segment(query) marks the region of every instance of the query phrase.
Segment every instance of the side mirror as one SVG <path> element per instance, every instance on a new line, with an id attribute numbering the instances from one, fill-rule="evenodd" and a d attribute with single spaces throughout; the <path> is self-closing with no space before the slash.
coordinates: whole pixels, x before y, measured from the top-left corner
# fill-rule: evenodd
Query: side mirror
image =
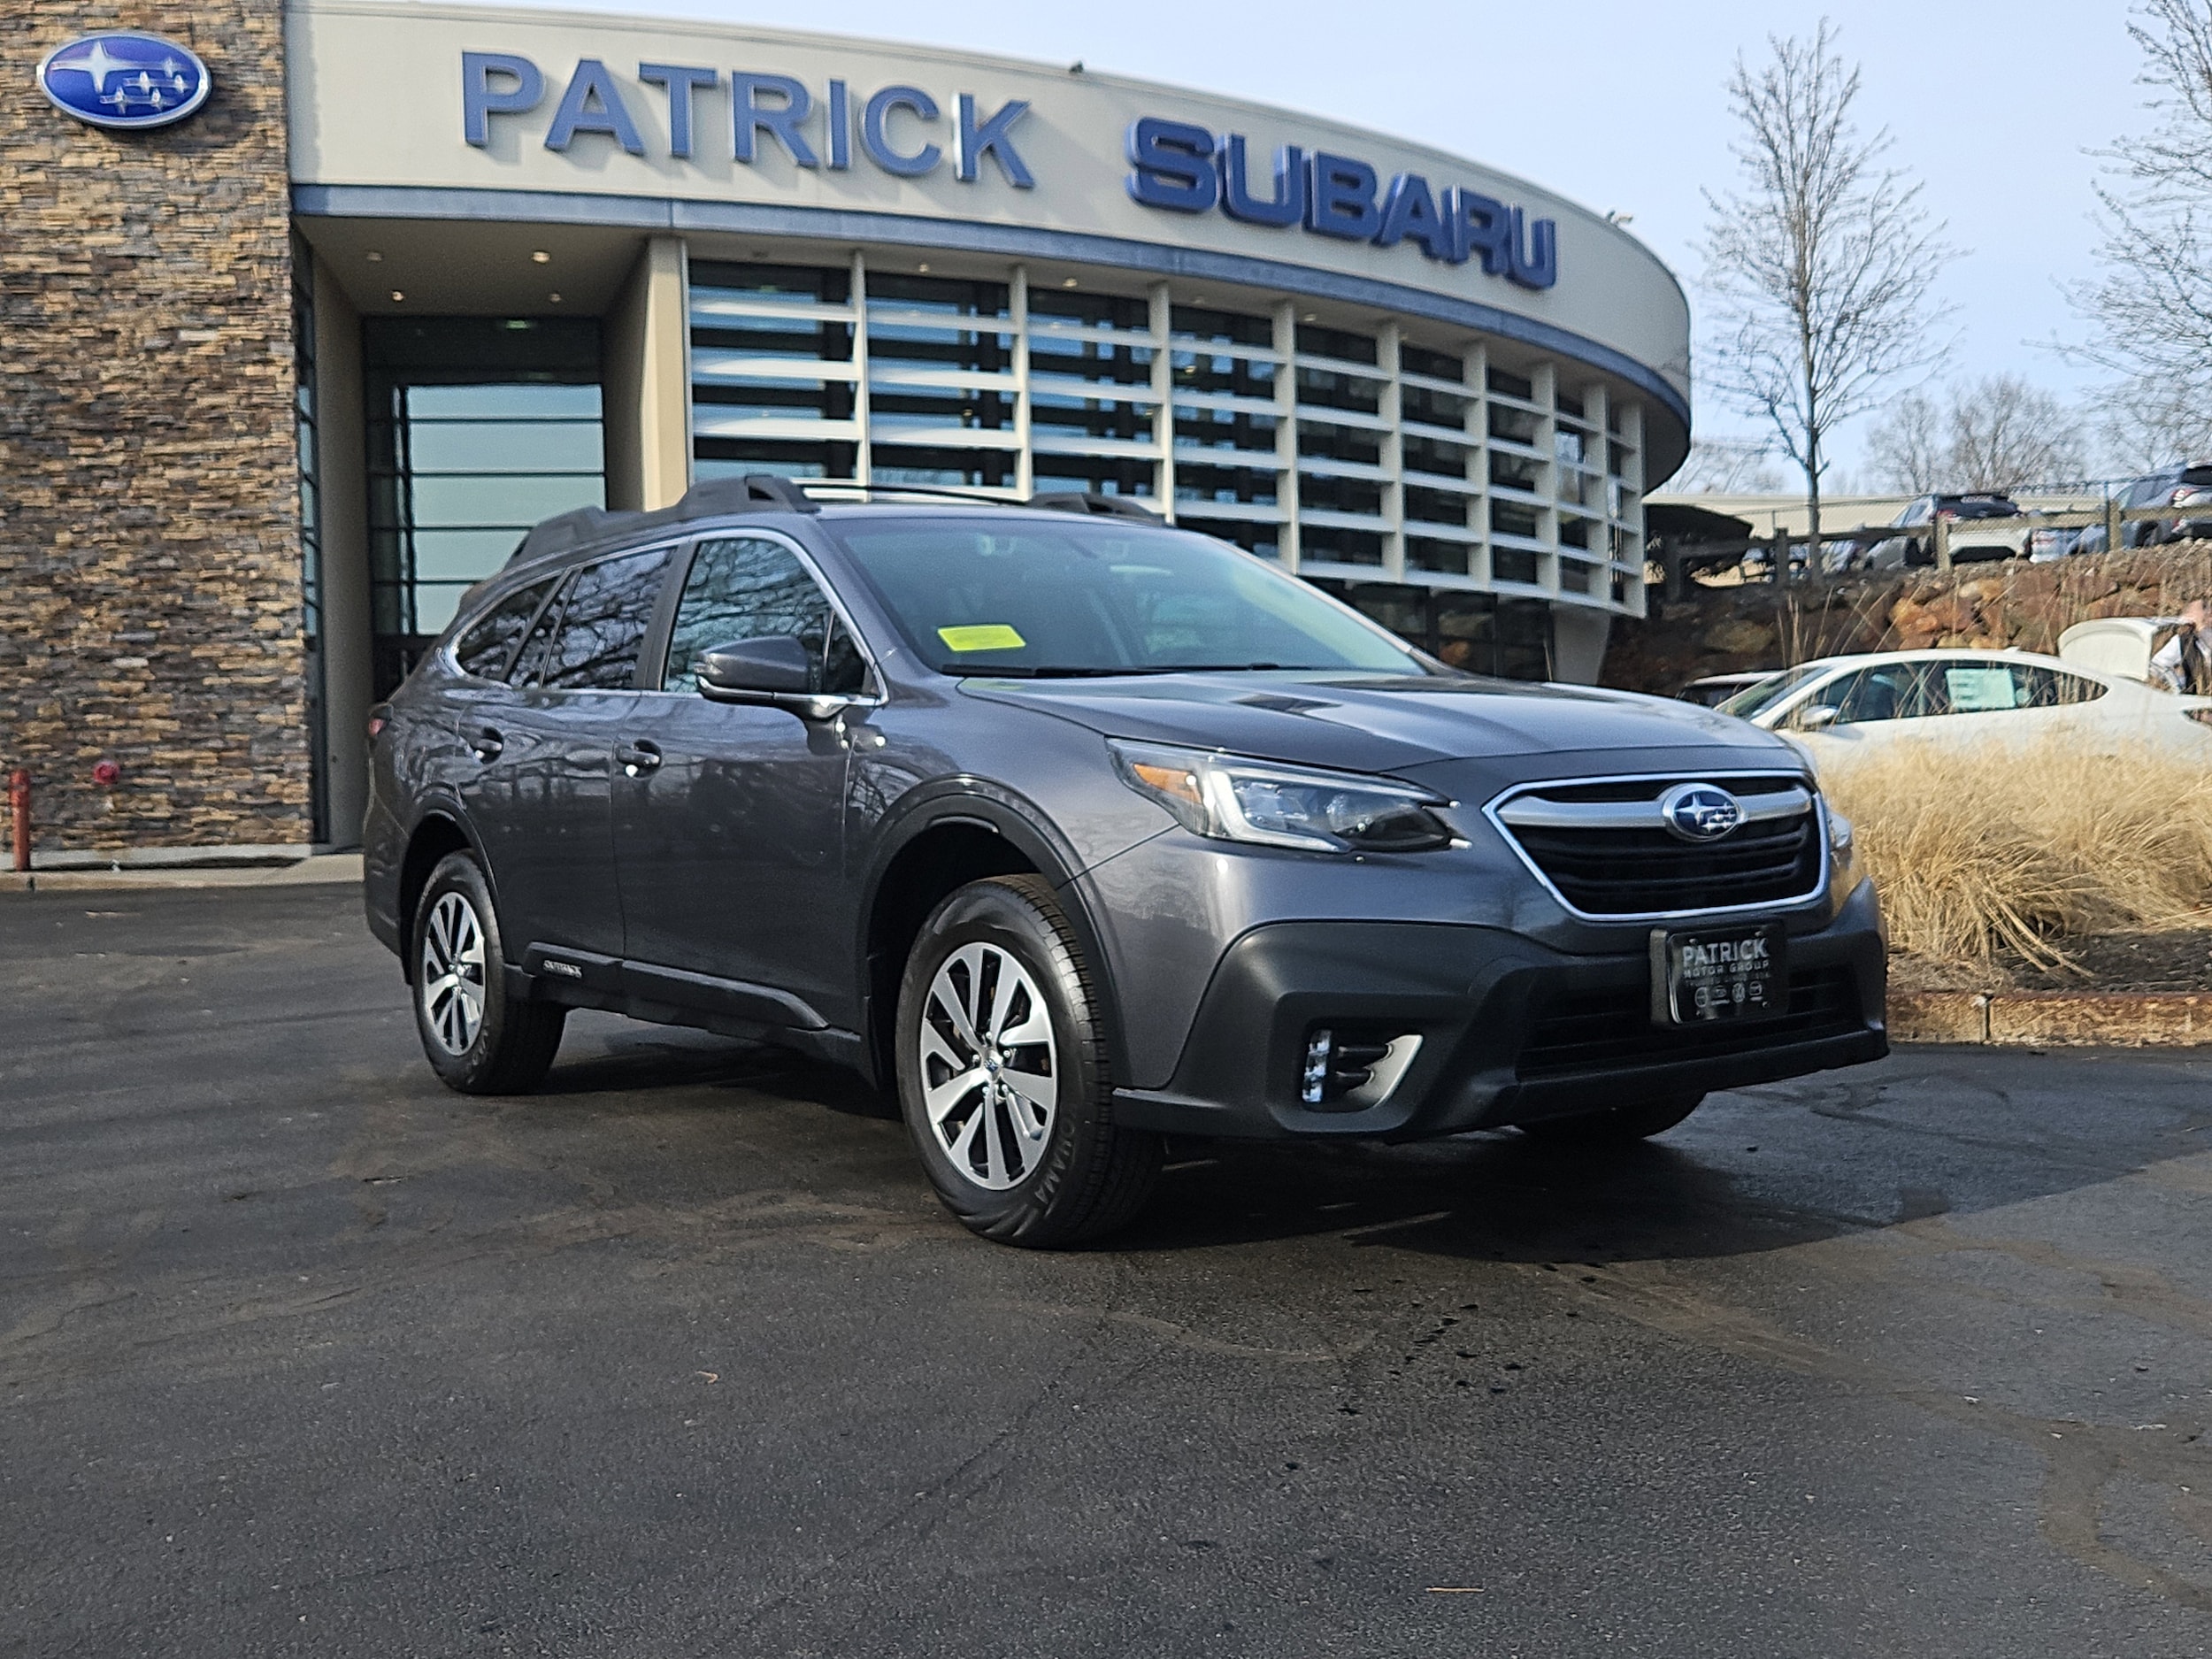
<path id="1" fill-rule="evenodd" d="M 812 657 L 800 640 L 786 635 L 756 637 L 726 644 L 704 653 L 698 661 L 696 678 L 700 692 L 710 699 L 726 702 L 765 702 L 810 695 Z"/>
<path id="2" fill-rule="evenodd" d="M 1799 710 L 1792 721 L 1793 729 L 1809 732 L 1823 730 L 1836 724 L 1839 717 L 1839 711 L 1836 707 L 1824 704 L 1813 704 Z"/>

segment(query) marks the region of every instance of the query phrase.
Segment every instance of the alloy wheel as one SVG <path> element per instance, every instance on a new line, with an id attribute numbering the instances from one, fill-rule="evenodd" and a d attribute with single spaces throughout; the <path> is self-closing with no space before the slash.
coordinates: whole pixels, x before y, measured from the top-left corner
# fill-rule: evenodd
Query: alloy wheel
<path id="1" fill-rule="evenodd" d="M 940 966 L 930 985 L 918 1032 L 921 1082 L 930 1129 L 953 1167 L 976 1186 L 996 1192 L 1011 1188 L 1033 1173 L 1045 1154 L 1056 1113 L 1059 1071 L 1048 1002 L 1030 974 L 1012 955 L 996 945 L 977 942 L 960 947 Z"/>
<path id="2" fill-rule="evenodd" d="M 442 1048 L 457 1056 L 466 1053 L 476 1041 L 485 1015 L 485 935 L 473 907 L 461 892 L 449 891 L 439 897 L 427 918 L 423 932 L 419 992 L 428 1030 Z"/>

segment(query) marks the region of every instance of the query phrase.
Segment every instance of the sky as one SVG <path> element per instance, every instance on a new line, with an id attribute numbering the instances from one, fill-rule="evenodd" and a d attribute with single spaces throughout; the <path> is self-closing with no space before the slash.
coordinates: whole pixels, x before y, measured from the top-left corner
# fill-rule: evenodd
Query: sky
<path id="1" fill-rule="evenodd" d="M 1632 214 L 1632 229 L 1678 273 L 1697 308 L 1705 188 L 1726 188 L 1735 171 L 1725 85 L 1737 54 L 1763 55 L 1770 34 L 1809 35 L 1824 14 L 1838 26 L 1840 55 L 1862 66 L 1861 126 L 1893 135 L 1893 162 L 1924 184 L 1924 202 L 1961 253 L 1938 284 L 1956 342 L 1935 384 L 2011 372 L 2073 400 L 2099 378 L 2049 349 L 2084 334 L 2062 287 L 2093 274 L 2095 150 L 2146 126 L 2139 51 L 2126 35 L 2126 0 L 1696 0 L 1691 4 L 1471 0 L 1364 0 L 1357 5 L 1248 0 L 1037 0 L 915 11 L 910 0 L 811 0 L 803 12 L 735 0 L 565 0 L 575 10 L 745 22 L 995 52 L 1264 100 L 1442 147 L 1525 177 L 1599 211 Z M 1694 416 L 1703 438 L 1756 434 L 1756 423 L 1701 390 Z M 1841 435 L 1838 490 L 1860 466 L 1865 421 Z"/>

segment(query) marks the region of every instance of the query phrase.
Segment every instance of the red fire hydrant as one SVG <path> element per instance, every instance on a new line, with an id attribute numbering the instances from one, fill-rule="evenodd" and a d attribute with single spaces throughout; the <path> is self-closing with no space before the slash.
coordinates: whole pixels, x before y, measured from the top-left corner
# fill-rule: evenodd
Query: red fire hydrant
<path id="1" fill-rule="evenodd" d="M 31 774 L 27 769 L 17 768 L 12 772 L 9 793 L 12 834 L 12 868 L 17 872 L 28 872 L 31 867 L 32 826 L 32 795 Z"/>

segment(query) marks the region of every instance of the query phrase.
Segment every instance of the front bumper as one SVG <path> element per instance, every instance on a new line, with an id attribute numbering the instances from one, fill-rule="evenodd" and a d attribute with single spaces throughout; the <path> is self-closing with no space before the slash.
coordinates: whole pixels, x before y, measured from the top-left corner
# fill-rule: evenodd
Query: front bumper
<path id="1" fill-rule="evenodd" d="M 1825 928 L 1790 938 L 1791 1010 L 1765 1021 L 1686 1030 L 1656 1027 L 1650 1022 L 1648 955 L 1570 956 L 1502 928 L 1404 922 L 1286 922 L 1252 929 L 1227 951 L 1205 995 L 1173 1077 L 1165 1089 L 1116 1091 L 1117 1123 L 1185 1135 L 1247 1138 L 1352 1137 L 1415 1140 L 1588 1111 L 1632 1100 L 1739 1087 L 1877 1059 L 1886 1054 L 1886 952 L 1872 884 L 1863 882 Z M 1420 1035 L 1422 1044 L 1395 1087 L 1371 1107 L 1316 1110 L 1301 1102 L 1301 1072 L 1308 1033 L 1322 1025 Z"/>

